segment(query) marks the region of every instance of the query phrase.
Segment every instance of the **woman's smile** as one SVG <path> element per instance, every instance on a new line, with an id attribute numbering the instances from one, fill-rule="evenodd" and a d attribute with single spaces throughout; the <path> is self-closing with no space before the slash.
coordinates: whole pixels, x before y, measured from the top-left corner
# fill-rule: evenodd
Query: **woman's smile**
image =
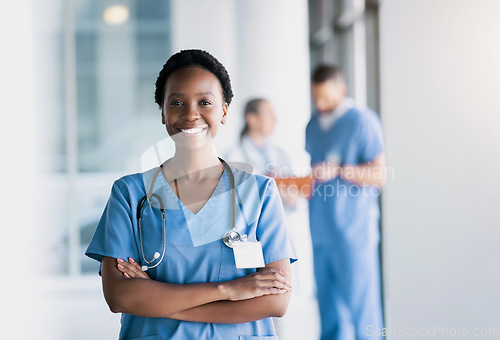
<path id="1" fill-rule="evenodd" d="M 194 138 L 205 134 L 205 133 L 208 129 L 208 125 L 203 125 L 205 126 L 200 126 L 181 128 L 177 128 L 177 131 L 183 135 L 184 136 L 190 138 Z"/>

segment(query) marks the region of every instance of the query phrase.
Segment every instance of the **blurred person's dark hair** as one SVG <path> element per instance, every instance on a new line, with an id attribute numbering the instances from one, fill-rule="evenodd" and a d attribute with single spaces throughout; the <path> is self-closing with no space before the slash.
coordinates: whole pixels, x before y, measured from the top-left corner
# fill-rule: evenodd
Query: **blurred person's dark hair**
<path id="1" fill-rule="evenodd" d="M 165 88 L 168 77 L 174 72 L 180 69 L 193 66 L 198 67 L 210 72 L 216 76 L 221 84 L 224 100 L 229 105 L 231 102 L 233 95 L 230 79 L 227 71 L 223 65 L 213 56 L 209 53 L 205 51 L 196 49 L 192 49 L 188 50 L 183 50 L 171 56 L 163 66 L 156 81 L 155 100 L 161 110 L 164 100 Z"/>
<path id="2" fill-rule="evenodd" d="M 249 100 L 246 104 L 244 110 L 244 122 L 245 120 L 244 126 L 240 134 L 240 139 L 244 137 L 249 131 L 250 128 L 246 120 L 247 116 L 251 114 L 258 114 L 259 110 L 259 107 L 261 103 L 267 101 L 266 99 L 262 98 L 256 98 Z"/>
<path id="3" fill-rule="evenodd" d="M 315 70 L 312 75 L 312 83 L 319 84 L 330 80 L 334 82 L 344 82 L 343 75 L 341 70 L 338 66 L 329 64 L 324 64 L 317 66 Z"/>

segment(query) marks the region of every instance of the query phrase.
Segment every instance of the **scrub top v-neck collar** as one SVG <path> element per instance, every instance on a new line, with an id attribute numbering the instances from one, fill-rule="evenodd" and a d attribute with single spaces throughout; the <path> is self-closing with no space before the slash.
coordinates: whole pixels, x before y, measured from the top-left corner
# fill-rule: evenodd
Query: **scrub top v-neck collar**
<path id="1" fill-rule="evenodd" d="M 209 199 L 201 209 L 195 214 L 179 199 L 162 174 L 160 178 L 161 183 L 166 186 L 165 193 L 167 204 L 171 201 L 171 205 L 178 206 L 177 211 L 174 215 L 180 226 L 184 226 L 181 229 L 187 228 L 191 239 L 192 245 L 196 247 L 210 243 L 221 239 L 221 235 L 230 230 L 230 221 L 227 209 L 230 203 L 230 189 L 227 184 L 227 169 L 225 168 L 214 191 Z"/>
<path id="2" fill-rule="evenodd" d="M 200 210 L 196 213 L 190 210 L 175 193 L 168 182 L 164 176 L 163 171 L 160 171 L 160 179 L 166 187 L 166 191 L 169 197 L 170 198 L 178 203 L 179 207 L 186 213 L 190 214 L 195 217 L 201 216 L 205 211 L 209 210 L 208 208 L 215 204 L 216 196 L 218 196 L 222 193 L 227 189 L 227 170 L 225 166 L 223 172 L 213 192 L 208 200 Z"/>

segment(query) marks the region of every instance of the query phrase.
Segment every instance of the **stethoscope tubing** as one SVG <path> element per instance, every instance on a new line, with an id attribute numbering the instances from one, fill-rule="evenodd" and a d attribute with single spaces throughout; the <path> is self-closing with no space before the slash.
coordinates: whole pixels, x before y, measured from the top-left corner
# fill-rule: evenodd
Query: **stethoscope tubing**
<path id="1" fill-rule="evenodd" d="M 137 210 L 137 216 L 139 231 L 140 246 L 143 260 L 146 264 L 141 267 L 143 271 L 157 267 L 163 260 L 166 249 L 166 229 L 165 208 L 163 201 L 159 195 L 152 192 L 157 178 L 161 170 L 162 166 L 160 166 L 156 172 L 149 191 L 139 202 Z M 146 203 L 150 198 L 154 198 L 159 202 L 162 219 L 162 251 L 161 256 L 156 257 L 156 253 L 152 260 L 147 260 L 145 256 L 143 237 L 142 211 Z M 229 165 L 221 158 L 219 158 L 225 169 L 227 169 L 230 177 L 233 190 L 233 198 L 231 204 L 233 221 L 233 225 L 230 231 L 226 232 L 222 237 L 223 242 L 229 247 L 232 248 L 234 243 L 243 240 L 240 234 L 236 229 L 236 201 L 237 199 L 241 207 L 241 199 L 236 189 L 235 177 L 233 172 Z M 149 265 L 156 261 L 158 261 L 153 265 Z M 247 222 L 245 217 L 245 223 Z"/>

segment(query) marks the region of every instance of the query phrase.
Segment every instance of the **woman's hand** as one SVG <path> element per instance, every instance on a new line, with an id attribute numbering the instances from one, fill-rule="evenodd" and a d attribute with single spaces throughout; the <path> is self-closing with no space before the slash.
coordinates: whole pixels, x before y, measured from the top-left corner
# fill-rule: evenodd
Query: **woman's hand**
<path id="1" fill-rule="evenodd" d="M 143 271 L 141 267 L 133 258 L 129 257 L 129 262 L 123 260 L 119 258 L 117 258 L 117 267 L 119 271 L 123 273 L 123 275 L 127 278 L 137 278 L 150 279 L 149 275 L 145 272 Z"/>
<path id="2" fill-rule="evenodd" d="M 263 268 L 256 272 L 239 278 L 221 283 L 221 288 L 226 292 L 227 300 L 234 301 L 243 300 L 266 295 L 275 295 L 284 294 L 292 291 L 292 286 L 284 275 L 288 275 L 284 271 L 273 268 Z"/>
<path id="3" fill-rule="evenodd" d="M 282 270 L 269 267 L 261 268 L 256 272 L 233 280 L 222 282 L 220 286 L 227 297 L 226 299 L 232 301 L 244 300 L 265 295 L 280 295 L 292 291 L 292 286 L 285 276 L 289 275 Z M 141 266 L 130 257 L 128 262 L 118 258 L 117 261 L 117 268 L 127 278 L 137 278 L 150 279 L 149 275 L 141 269 Z"/>

